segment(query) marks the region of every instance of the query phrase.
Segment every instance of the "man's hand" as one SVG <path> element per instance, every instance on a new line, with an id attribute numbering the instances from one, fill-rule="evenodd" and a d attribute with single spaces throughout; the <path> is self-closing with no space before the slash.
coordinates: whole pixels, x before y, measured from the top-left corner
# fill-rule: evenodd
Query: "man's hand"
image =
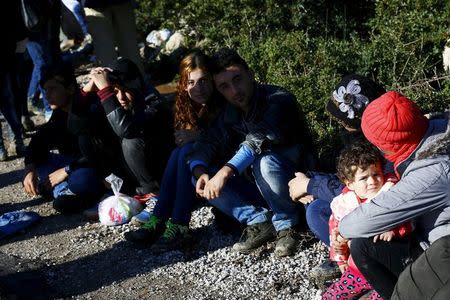
<path id="1" fill-rule="evenodd" d="M 180 147 L 195 140 L 199 137 L 200 133 L 199 131 L 195 130 L 186 129 L 182 129 L 180 130 L 176 130 L 174 134 L 176 146 Z"/>
<path id="2" fill-rule="evenodd" d="M 392 231 L 388 231 L 381 234 L 377 235 L 374 236 L 373 240 L 374 244 L 377 240 L 389 241 L 388 242 L 392 240 L 393 239 L 395 235 L 394 231 L 390 230 Z"/>
<path id="3" fill-rule="evenodd" d="M 203 174 L 198 177 L 198 179 L 196 185 L 196 192 L 200 197 L 204 197 L 204 190 L 206 185 L 209 181 L 209 175 L 206 173 Z"/>
<path id="4" fill-rule="evenodd" d="M 68 175 L 64 169 L 65 168 L 61 168 L 49 174 L 49 181 L 52 188 L 63 181 L 68 177 Z"/>
<path id="5" fill-rule="evenodd" d="M 288 185 L 289 187 L 289 192 L 290 196 L 293 201 L 299 201 L 305 204 L 311 202 L 312 200 L 308 202 L 306 201 L 309 199 L 304 199 L 305 203 L 301 200 L 299 199 L 302 197 L 307 195 L 307 187 L 310 180 L 304 173 L 298 172 L 294 174 L 296 177 L 289 181 Z"/>
<path id="6" fill-rule="evenodd" d="M 220 196 L 220 194 L 228 179 L 230 177 L 234 174 L 234 172 L 230 167 L 226 166 L 224 166 L 205 184 L 203 192 L 203 197 L 208 200 L 212 200 Z"/>
<path id="7" fill-rule="evenodd" d="M 23 185 L 26 193 L 33 196 L 37 196 L 39 194 L 38 185 L 37 175 L 35 169 L 33 168 L 25 168 L 25 175 L 23 181 Z"/>

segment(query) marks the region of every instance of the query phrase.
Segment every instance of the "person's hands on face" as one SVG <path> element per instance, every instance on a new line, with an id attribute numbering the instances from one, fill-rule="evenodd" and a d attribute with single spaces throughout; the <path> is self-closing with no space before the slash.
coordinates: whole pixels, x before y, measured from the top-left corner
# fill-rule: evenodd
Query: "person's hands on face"
<path id="1" fill-rule="evenodd" d="M 180 147 L 197 139 L 200 134 L 200 132 L 196 130 L 186 129 L 179 129 L 181 130 L 176 130 L 174 134 L 176 146 Z"/>
<path id="2" fill-rule="evenodd" d="M 374 243 L 378 241 L 376 240 L 381 240 L 389 242 L 390 241 L 394 238 L 395 234 L 394 231 L 390 230 L 392 231 L 388 231 L 381 234 L 377 235 L 374 236 L 373 241 Z"/>
<path id="3" fill-rule="evenodd" d="M 25 175 L 22 183 L 23 183 L 24 188 L 26 193 L 33 196 L 37 196 L 39 193 L 37 175 L 35 171 L 36 170 L 28 170 Z"/>
<path id="4" fill-rule="evenodd" d="M 53 187 L 65 180 L 68 176 L 68 175 L 64 169 L 65 168 L 61 168 L 49 174 L 49 178 L 50 186 Z"/>
<path id="5" fill-rule="evenodd" d="M 305 174 L 300 172 L 296 172 L 295 175 L 296 177 L 290 180 L 288 184 L 289 188 L 289 192 L 290 196 L 293 201 L 299 201 L 305 204 L 306 204 L 312 201 L 313 200 L 309 197 L 308 197 L 302 200 L 299 199 L 307 195 L 307 187 L 310 180 Z"/>

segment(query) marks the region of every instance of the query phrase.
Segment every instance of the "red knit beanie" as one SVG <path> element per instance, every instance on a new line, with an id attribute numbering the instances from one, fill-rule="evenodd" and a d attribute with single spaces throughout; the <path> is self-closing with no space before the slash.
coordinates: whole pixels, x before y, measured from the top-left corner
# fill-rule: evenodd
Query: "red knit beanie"
<path id="1" fill-rule="evenodd" d="M 391 91 L 384 94 L 369 104 L 363 113 L 361 125 L 362 130 L 366 138 L 373 144 L 385 152 L 385 157 L 396 165 L 409 156 L 416 148 L 422 139 L 428 127 L 428 119 L 423 116 L 418 106 L 413 102 L 404 96 L 394 91 Z"/>

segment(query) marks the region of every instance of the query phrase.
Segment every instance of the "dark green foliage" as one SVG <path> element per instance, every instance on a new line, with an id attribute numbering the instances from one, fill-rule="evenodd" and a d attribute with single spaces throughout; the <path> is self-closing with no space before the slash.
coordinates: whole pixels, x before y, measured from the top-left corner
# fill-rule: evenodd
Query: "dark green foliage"
<path id="1" fill-rule="evenodd" d="M 142 8 L 138 14 L 139 29 L 146 33 L 152 29 L 164 27 L 183 30 L 190 38 L 191 47 L 202 41 L 201 47 L 210 52 L 224 46 L 234 47 L 246 59 L 260 81 L 280 85 L 295 94 L 306 115 L 322 158 L 334 151 L 338 126 L 331 122 L 324 109 L 324 105 L 340 78 L 348 73 L 357 73 L 371 77 L 389 89 L 399 90 L 419 104 L 425 112 L 447 109 L 450 103 L 450 85 L 448 79 L 429 82 L 432 78 L 445 76 L 441 54 L 450 26 L 450 1 L 432 0 L 380 0 L 376 1 L 326 0 L 283 1 L 271 0 L 240 0 L 236 1 L 220 0 L 139 0 Z"/>

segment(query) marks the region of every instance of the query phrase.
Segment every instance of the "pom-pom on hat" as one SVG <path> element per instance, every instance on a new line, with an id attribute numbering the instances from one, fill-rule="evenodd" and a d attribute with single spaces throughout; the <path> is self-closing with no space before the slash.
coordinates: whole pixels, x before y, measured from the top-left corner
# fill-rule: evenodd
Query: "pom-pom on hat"
<path id="1" fill-rule="evenodd" d="M 380 97 L 369 104 L 365 110 L 362 117 L 361 127 L 364 134 L 367 139 L 376 146 L 385 152 L 385 157 L 397 164 L 403 159 L 409 156 L 414 150 L 423 138 L 428 127 L 428 119 L 424 117 L 419 108 L 415 103 L 399 93 L 394 91 L 391 91 L 384 94 Z"/>
<path id="2" fill-rule="evenodd" d="M 379 85 L 369 78 L 356 74 L 352 74 L 344 77 L 336 87 L 326 105 L 326 109 L 333 119 L 334 119 L 344 126 L 351 129 L 360 130 L 361 122 L 361 118 L 364 110 L 369 103 L 379 97 L 386 92 L 384 88 Z"/>

